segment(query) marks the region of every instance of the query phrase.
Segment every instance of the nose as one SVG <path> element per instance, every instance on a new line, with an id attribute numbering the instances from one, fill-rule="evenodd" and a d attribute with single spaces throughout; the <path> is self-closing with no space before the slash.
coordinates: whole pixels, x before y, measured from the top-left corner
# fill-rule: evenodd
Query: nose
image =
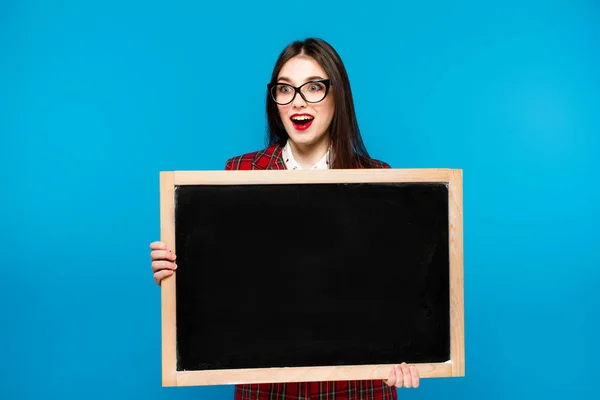
<path id="1" fill-rule="evenodd" d="M 294 108 L 303 108 L 307 106 L 307 104 L 303 97 L 299 94 L 301 93 L 296 93 L 296 95 L 292 103 Z"/>

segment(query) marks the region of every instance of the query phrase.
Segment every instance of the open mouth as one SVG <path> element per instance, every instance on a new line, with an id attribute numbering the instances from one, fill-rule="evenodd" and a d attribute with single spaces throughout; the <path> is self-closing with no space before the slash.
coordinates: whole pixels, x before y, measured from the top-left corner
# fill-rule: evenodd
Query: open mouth
<path id="1" fill-rule="evenodd" d="M 313 116 L 309 114 L 295 114 L 290 117 L 290 119 L 295 129 L 299 130 L 303 130 L 308 129 L 314 120 Z"/>

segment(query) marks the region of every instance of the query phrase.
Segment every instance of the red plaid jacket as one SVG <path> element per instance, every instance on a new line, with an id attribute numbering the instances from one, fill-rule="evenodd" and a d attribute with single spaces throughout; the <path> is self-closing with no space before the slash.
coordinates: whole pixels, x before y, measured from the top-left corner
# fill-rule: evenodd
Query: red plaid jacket
<path id="1" fill-rule="evenodd" d="M 372 400 L 384 400 L 397 399 L 396 387 L 390 387 L 382 380 L 361 380 L 359 381 L 337 381 L 269 384 L 252 384 L 236 385 L 234 393 L 235 400 L 286 400 L 290 399 L 349 400 L 367 399 Z M 281 155 L 281 146 L 274 144 L 262 150 L 234 157 L 226 161 L 226 170 L 285 170 L 286 166 Z M 368 168 L 390 168 L 389 164 L 376 160 L 370 159 L 365 161 Z"/>
<path id="2" fill-rule="evenodd" d="M 228 170 L 285 170 L 286 166 L 282 157 L 282 147 L 277 144 L 273 144 L 259 151 L 237 156 L 227 160 L 225 169 Z M 367 159 L 362 162 L 368 168 L 390 168 L 390 165 L 384 162 L 373 159 Z M 358 164 L 356 164 L 354 168 L 358 168 Z"/>

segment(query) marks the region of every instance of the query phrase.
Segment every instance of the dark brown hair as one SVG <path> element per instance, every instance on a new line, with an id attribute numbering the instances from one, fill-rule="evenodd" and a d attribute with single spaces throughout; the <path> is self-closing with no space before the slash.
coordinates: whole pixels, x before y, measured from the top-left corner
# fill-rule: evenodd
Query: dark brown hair
<path id="1" fill-rule="evenodd" d="M 324 69 L 331 81 L 331 89 L 334 94 L 334 112 L 329 131 L 334 159 L 332 168 L 342 169 L 347 168 L 364 167 L 368 165 L 369 155 L 362 139 L 356 117 L 350 84 L 345 67 L 339 55 L 334 48 L 322 39 L 314 38 L 309 38 L 302 41 L 295 41 L 288 45 L 281 53 L 275 64 L 271 78 L 271 83 L 276 83 L 280 71 L 286 62 L 297 55 L 306 55 L 313 58 Z M 267 91 L 266 101 L 267 125 L 267 145 L 278 143 L 283 146 L 289 137 L 278 114 L 277 104 L 273 101 Z"/>

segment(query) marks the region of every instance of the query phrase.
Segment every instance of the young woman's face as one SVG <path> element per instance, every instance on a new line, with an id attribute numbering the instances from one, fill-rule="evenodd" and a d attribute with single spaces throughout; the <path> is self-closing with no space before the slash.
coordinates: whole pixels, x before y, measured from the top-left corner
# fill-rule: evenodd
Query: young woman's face
<path id="1" fill-rule="evenodd" d="M 322 101 L 314 103 L 307 102 L 298 92 L 291 103 L 284 105 L 277 104 L 282 122 L 291 140 L 298 145 L 311 146 L 328 139 L 328 131 L 334 112 L 334 105 L 333 94 L 330 90 Z M 292 58 L 284 64 L 278 76 L 278 83 L 288 84 L 297 88 L 307 82 L 329 78 L 323 69 L 314 59 L 304 55 L 300 55 Z M 325 93 L 325 87 L 320 84 L 308 84 L 303 87 L 302 91 L 310 102 L 321 98 Z M 293 91 L 279 85 L 279 96 L 285 97 L 293 95 Z"/>

